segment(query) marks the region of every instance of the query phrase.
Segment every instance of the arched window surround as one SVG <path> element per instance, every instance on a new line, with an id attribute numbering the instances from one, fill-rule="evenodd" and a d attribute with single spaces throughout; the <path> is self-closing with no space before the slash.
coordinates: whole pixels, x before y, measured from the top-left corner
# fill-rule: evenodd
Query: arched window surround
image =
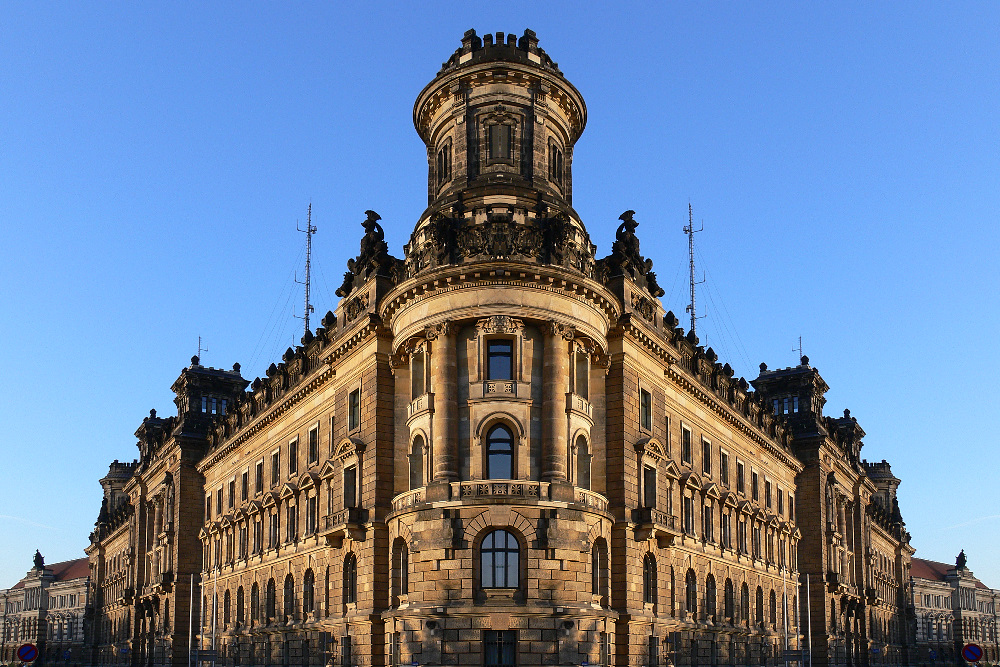
<path id="1" fill-rule="evenodd" d="M 527 438 L 520 422 L 511 415 L 505 412 L 497 412 L 489 415 L 481 421 L 476 432 L 476 438 L 478 442 L 479 456 L 473 455 L 473 464 L 470 471 L 472 479 L 505 479 L 500 477 L 490 476 L 490 471 L 488 463 L 489 451 L 489 437 L 497 427 L 504 427 L 512 436 L 511 453 L 511 475 L 508 479 L 524 480 L 529 478 L 528 463 Z"/>
<path id="2" fill-rule="evenodd" d="M 407 454 L 409 475 L 409 489 L 413 490 L 425 486 L 430 478 L 430 472 L 428 465 L 430 459 L 429 450 L 429 440 L 421 429 L 414 432 L 411 436 L 410 446 Z"/>
<path id="3" fill-rule="evenodd" d="M 527 583 L 527 570 L 526 543 L 524 537 L 516 528 L 506 525 L 493 525 L 483 529 L 475 538 L 473 565 L 474 589 L 479 596 L 508 595 L 513 594 L 516 599 L 523 598 Z M 500 553 L 494 552 L 491 556 L 484 554 L 484 546 L 489 538 L 500 531 L 513 538 L 516 550 L 516 557 L 511 550 L 511 546 L 509 540 L 505 545 L 501 544 Z M 506 556 L 504 580 L 498 583 L 514 585 L 494 586 L 496 574 L 495 570 L 492 578 L 484 573 L 484 567 L 498 564 L 497 556 Z M 496 540 L 492 547 L 496 549 Z M 513 555 L 516 561 L 510 560 Z"/>

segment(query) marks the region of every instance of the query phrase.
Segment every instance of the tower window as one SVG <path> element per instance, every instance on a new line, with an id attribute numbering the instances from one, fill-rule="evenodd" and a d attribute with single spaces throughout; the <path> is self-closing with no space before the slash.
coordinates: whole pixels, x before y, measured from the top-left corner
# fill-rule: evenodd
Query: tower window
<path id="1" fill-rule="evenodd" d="M 425 375 L 424 354 L 421 352 L 416 352 L 411 355 L 411 399 L 417 398 L 425 393 Z"/>
<path id="2" fill-rule="evenodd" d="M 349 393 L 348 406 L 348 426 L 350 432 L 358 428 L 360 424 L 360 389 L 356 389 Z"/>
<path id="3" fill-rule="evenodd" d="M 499 425 L 489 431 L 486 441 L 486 462 L 485 479 L 513 479 L 513 435 L 505 426 Z"/>
<path id="4" fill-rule="evenodd" d="M 488 125 L 488 160 L 492 161 L 501 160 L 508 161 L 512 159 L 513 129 L 511 125 L 501 124 Z"/>
<path id="5" fill-rule="evenodd" d="M 490 340 L 487 344 L 487 380 L 513 380 L 513 341 L 504 339 L 498 340 Z"/>
<path id="6" fill-rule="evenodd" d="M 437 157 L 437 184 L 439 187 L 451 179 L 452 168 L 451 151 L 451 144 L 447 143 L 438 150 Z"/>
<path id="7" fill-rule="evenodd" d="M 563 176 L 563 151 L 552 141 L 549 146 L 549 179 L 558 185 L 562 186 Z"/>
<path id="8" fill-rule="evenodd" d="M 519 584 L 519 566 L 520 546 L 513 534 L 504 530 L 495 530 L 486 535 L 481 546 L 481 579 L 483 588 L 517 588 Z"/>

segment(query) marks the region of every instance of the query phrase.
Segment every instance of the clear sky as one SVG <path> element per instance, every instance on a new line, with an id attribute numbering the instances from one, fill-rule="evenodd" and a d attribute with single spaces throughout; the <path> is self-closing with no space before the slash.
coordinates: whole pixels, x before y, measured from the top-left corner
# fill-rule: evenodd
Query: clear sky
<path id="1" fill-rule="evenodd" d="M 683 318 L 687 284 L 685 223 L 689 201 L 705 230 L 697 236 L 702 339 L 749 380 L 762 360 L 772 368 L 796 364 L 798 341 L 829 384 L 827 414 L 849 408 L 867 432 L 863 456 L 888 461 L 901 481 L 900 504 L 920 557 L 951 562 L 962 547 L 975 574 L 1000 588 L 997 420 L 1000 410 L 997 294 L 1000 191 L 1000 3 L 658 3 L 621 9 L 578 3 L 150 3 L 7 3 L 0 10 L 0 240 L 0 363 L 6 378 L 0 397 L 0 586 L 12 585 L 28 570 L 36 547 L 51 561 L 81 557 L 100 504 L 99 480 L 111 460 L 137 457 L 133 433 L 150 409 L 173 412 L 171 384 L 204 339 L 203 364 L 229 368 L 239 361 L 248 380 L 260 374 L 300 335 L 303 236 L 294 229 L 313 204 L 317 317 L 333 307 L 346 260 L 357 253 L 365 209 L 376 209 L 397 257 L 426 203 L 425 151 L 412 126 L 412 101 L 470 29 L 521 33 L 528 26 L 588 101 L 589 122 L 574 155 L 575 204 L 601 254 L 608 254 L 620 212 L 634 208 L 643 252 L 655 262 L 666 306 Z"/>

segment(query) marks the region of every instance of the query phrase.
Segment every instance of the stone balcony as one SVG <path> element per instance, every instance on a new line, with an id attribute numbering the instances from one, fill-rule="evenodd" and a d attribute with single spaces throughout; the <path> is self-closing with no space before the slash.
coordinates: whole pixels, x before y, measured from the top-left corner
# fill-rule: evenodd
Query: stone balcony
<path id="1" fill-rule="evenodd" d="M 680 537 L 682 533 L 677 517 L 652 507 L 633 509 L 633 520 L 635 524 L 635 535 L 637 541 L 644 541 L 655 538 L 661 548 L 671 546 L 676 538 Z"/>
<path id="2" fill-rule="evenodd" d="M 450 483 L 450 500 L 444 502 L 548 502 L 552 501 L 549 482 L 525 480 L 473 480 Z M 602 494 L 586 489 L 574 487 L 572 504 L 602 512 L 608 512 L 608 501 Z M 392 501 L 392 512 L 399 512 L 428 502 L 425 488 L 417 488 L 395 496 Z"/>
<path id="3" fill-rule="evenodd" d="M 318 531 L 320 537 L 326 540 L 329 545 L 336 547 L 341 546 L 345 538 L 357 541 L 365 541 L 365 525 L 367 521 L 367 512 L 359 508 L 344 508 L 323 518 L 322 523 Z"/>

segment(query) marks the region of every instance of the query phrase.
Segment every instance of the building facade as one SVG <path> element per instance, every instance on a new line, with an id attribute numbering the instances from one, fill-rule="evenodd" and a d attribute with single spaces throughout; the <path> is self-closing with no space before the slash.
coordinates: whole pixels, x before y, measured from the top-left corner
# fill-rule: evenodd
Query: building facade
<path id="1" fill-rule="evenodd" d="M 43 557 L 36 551 L 34 565 L 18 583 L 6 590 L 0 590 L 0 661 L 4 664 L 18 663 L 17 648 L 26 643 L 34 644 L 38 650 L 38 657 L 33 664 L 40 666 L 49 665 L 75 666 L 89 664 L 84 649 L 84 618 L 88 603 L 88 567 L 86 558 L 45 565 Z"/>
<path id="2" fill-rule="evenodd" d="M 105 509 L 88 551 L 95 578 L 95 661 L 183 665 L 189 643 L 227 665 L 550 665 L 776 665 L 812 646 L 812 665 L 904 664 L 910 550 L 889 470 L 860 460 L 863 433 L 855 420 L 823 417 L 825 383 L 805 357 L 795 369 L 762 373 L 751 385 L 663 309 L 652 261 L 641 255 L 634 211 L 623 212 L 610 253 L 601 257 L 571 202 L 574 146 L 587 124 L 584 100 L 530 32 L 479 36 L 472 30 L 415 101 L 414 124 L 428 151 L 428 202 L 399 258 L 390 255 L 377 212 L 367 211 L 358 255 L 349 261 L 337 308 L 248 386 L 238 372 L 204 368 L 196 357 L 174 385 L 178 414 L 163 420 L 151 414 L 137 432 L 141 457 L 126 478 L 105 478 Z M 121 507 L 108 497 L 120 485 Z"/>
<path id="3" fill-rule="evenodd" d="M 967 643 L 977 643 L 983 650 L 983 665 L 995 665 L 1000 664 L 1000 646 L 998 642 L 998 604 L 1000 600 L 1000 590 L 990 588 L 976 578 L 969 567 L 963 550 L 953 565 L 917 558 L 913 558 L 912 589 L 915 609 L 917 653 L 913 663 L 923 666 L 967 664 L 961 657 L 961 650 Z"/>

